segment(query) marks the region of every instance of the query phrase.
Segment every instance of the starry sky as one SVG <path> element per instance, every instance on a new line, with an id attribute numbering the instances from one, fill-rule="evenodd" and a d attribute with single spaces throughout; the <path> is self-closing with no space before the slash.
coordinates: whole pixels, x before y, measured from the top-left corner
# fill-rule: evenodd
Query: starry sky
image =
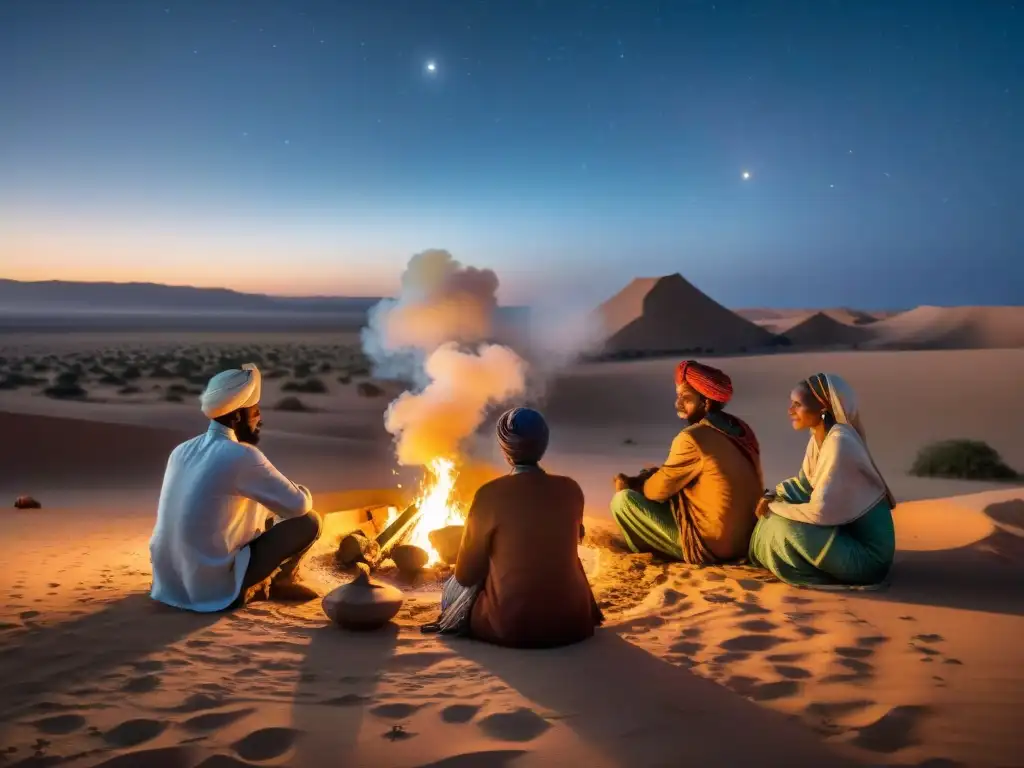
<path id="1" fill-rule="evenodd" d="M 24 279 L 147 280 L 285 294 L 388 295 L 413 252 L 442 247 L 464 262 L 498 271 L 503 301 L 525 303 L 548 292 L 603 298 L 633 277 L 679 272 L 727 306 L 835 306 L 898 308 L 922 304 L 1024 303 L 1024 224 L 1020 186 L 1024 165 L 1024 3 L 1003 0 L 344 0 L 0 0 L 0 276 Z"/>

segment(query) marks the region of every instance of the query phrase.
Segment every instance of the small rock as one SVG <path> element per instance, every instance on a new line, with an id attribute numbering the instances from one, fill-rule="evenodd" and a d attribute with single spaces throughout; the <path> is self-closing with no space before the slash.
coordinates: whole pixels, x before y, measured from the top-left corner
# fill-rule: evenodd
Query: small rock
<path id="1" fill-rule="evenodd" d="M 19 496 L 14 503 L 14 507 L 18 509 L 41 509 L 42 507 L 41 503 L 33 497 L 25 495 L 26 496 Z"/>

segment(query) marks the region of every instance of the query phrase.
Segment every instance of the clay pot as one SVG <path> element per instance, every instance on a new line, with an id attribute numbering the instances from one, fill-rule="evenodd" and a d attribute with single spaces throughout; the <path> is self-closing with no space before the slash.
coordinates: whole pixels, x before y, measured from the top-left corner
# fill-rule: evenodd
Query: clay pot
<path id="1" fill-rule="evenodd" d="M 371 580 L 369 567 L 362 563 L 358 563 L 359 574 L 353 581 L 335 589 L 322 599 L 322 610 L 336 624 L 345 629 L 357 631 L 368 631 L 378 629 L 386 625 L 398 612 L 404 600 L 403 593 L 395 587 Z"/>
<path id="2" fill-rule="evenodd" d="M 402 544 L 397 546 L 391 551 L 390 556 L 399 570 L 404 575 L 414 575 L 423 569 L 429 560 L 429 555 L 426 551 L 419 547 L 414 545 L 408 545 Z"/>
<path id="3" fill-rule="evenodd" d="M 429 540 L 438 553 L 442 561 L 449 565 L 454 565 L 458 556 L 464 529 L 463 525 L 451 525 L 431 531 L 428 535 Z"/>

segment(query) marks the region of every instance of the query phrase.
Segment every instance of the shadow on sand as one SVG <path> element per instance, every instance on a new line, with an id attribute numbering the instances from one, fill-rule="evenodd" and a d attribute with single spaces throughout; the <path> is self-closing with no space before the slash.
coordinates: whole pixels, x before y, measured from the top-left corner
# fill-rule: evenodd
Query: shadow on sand
<path id="1" fill-rule="evenodd" d="M 346 632 L 330 624 L 310 630 L 306 655 L 302 663 L 292 716 L 292 727 L 307 733 L 299 742 L 295 758 L 295 765 L 341 765 L 355 758 L 357 745 L 367 709 L 371 706 L 382 672 L 395 652 L 400 628 L 392 623 L 380 630 L 366 633 Z"/>
<path id="2" fill-rule="evenodd" d="M 101 679 L 114 668 L 129 665 L 217 622 L 222 615 L 189 613 L 165 606 L 152 600 L 147 593 L 133 593 L 106 605 L 99 610 L 79 618 L 50 625 L 31 627 L 7 638 L 7 643 L 0 652 L 0 700 L 4 704 L 0 719 L 12 717 L 34 697 L 43 693 L 52 695 L 64 692 L 71 686 Z M 129 694 L 133 683 L 141 691 L 148 676 L 143 669 L 135 680 L 127 680 Z"/>
<path id="3" fill-rule="evenodd" d="M 1024 499 L 1014 499 L 992 504 L 984 509 L 984 514 L 999 526 L 987 537 L 964 547 L 932 551 L 898 551 L 891 577 L 892 586 L 883 591 L 858 593 L 859 599 L 884 601 L 1017 615 L 1024 615 L 1024 590 L 1020 589 L 1022 565 L 1024 561 Z"/>
<path id="4" fill-rule="evenodd" d="M 543 709 L 555 713 L 587 743 L 610 759 L 625 765 L 778 766 L 782 768 L 857 765 L 837 755 L 807 730 L 778 713 L 758 707 L 717 684 L 662 661 L 605 628 L 591 640 L 574 647 L 540 651 L 521 651 L 494 647 L 466 640 L 449 640 L 450 648 L 492 673 Z M 675 738 L 645 738 L 645 732 L 674 732 Z"/>

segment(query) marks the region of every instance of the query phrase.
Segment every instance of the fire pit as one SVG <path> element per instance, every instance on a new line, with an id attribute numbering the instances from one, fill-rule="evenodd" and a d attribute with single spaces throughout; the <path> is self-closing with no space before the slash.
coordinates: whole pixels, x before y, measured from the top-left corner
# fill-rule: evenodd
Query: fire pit
<path id="1" fill-rule="evenodd" d="M 352 568 L 361 562 L 374 569 L 390 559 L 405 578 L 413 578 L 430 566 L 452 566 L 456 560 L 462 535 L 464 517 L 463 506 L 455 497 L 455 482 L 457 475 L 454 462 L 440 457 L 425 467 L 424 479 L 419 496 L 401 512 L 393 508 L 379 532 L 374 535 L 362 530 L 352 532 L 342 538 L 335 556 L 337 563 L 345 568 Z"/>

